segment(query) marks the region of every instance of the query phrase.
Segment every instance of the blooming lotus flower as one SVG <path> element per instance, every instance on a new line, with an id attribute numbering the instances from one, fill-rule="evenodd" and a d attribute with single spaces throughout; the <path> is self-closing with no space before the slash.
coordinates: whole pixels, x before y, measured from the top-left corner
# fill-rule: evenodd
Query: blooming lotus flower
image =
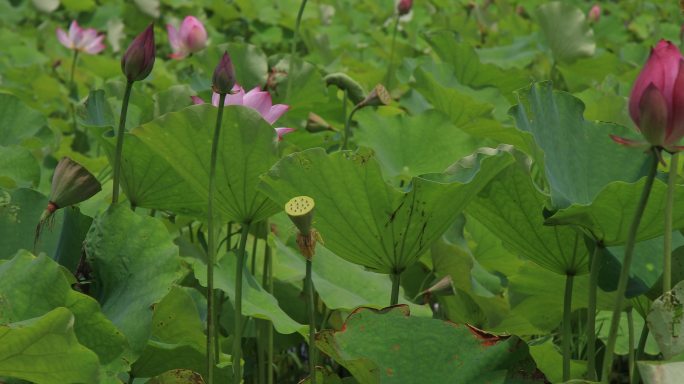
<path id="1" fill-rule="evenodd" d="M 154 32 L 153 25 L 151 24 L 132 41 L 121 60 L 121 67 L 124 74 L 129 82 L 139 81 L 145 79 L 151 72 L 154 66 L 156 51 L 154 37 Z"/>
<path id="2" fill-rule="evenodd" d="M 684 149 L 675 145 L 684 135 L 684 58 L 675 44 L 669 41 L 662 40 L 652 49 L 649 57 L 638 77 L 631 92 L 629 100 L 629 114 L 646 141 L 637 141 L 611 135 L 612 139 L 620 144 L 632 147 L 641 147 L 645 148 L 651 146 L 660 147 L 672 152 Z"/>
<path id="3" fill-rule="evenodd" d="M 400 17 L 401 16 L 408 14 L 411 10 L 412 6 L 412 0 L 400 0 L 397 5 L 397 11 Z"/>
<path id="4" fill-rule="evenodd" d="M 205 48 L 207 44 L 207 33 L 203 25 L 198 19 L 193 16 L 186 16 L 182 22 L 178 30 L 173 26 L 168 23 L 167 28 L 169 42 L 174 52 L 169 56 L 174 59 L 181 59 L 192 53 L 195 53 Z"/>
<path id="5" fill-rule="evenodd" d="M 593 22 L 598 22 L 600 18 L 601 14 L 601 8 L 600 6 L 596 4 L 590 9 L 587 16 L 590 21 Z"/>
<path id="6" fill-rule="evenodd" d="M 69 49 L 94 55 L 104 50 L 105 46 L 102 42 L 105 36 L 104 34 L 98 34 L 97 30 L 91 28 L 83 29 L 78 25 L 77 21 L 73 20 L 67 33 L 62 28 L 57 28 L 56 34 L 60 43 Z"/>
<path id="7" fill-rule="evenodd" d="M 242 105 L 256 110 L 268 123 L 272 125 L 289 109 L 289 105 L 281 104 L 273 105 L 271 95 L 266 91 L 261 91 L 258 86 L 246 93 L 240 85 L 236 84 L 233 88 L 231 93 L 227 94 L 225 100 L 224 105 Z M 291 128 L 280 127 L 275 129 L 278 136 L 278 141 L 282 140 L 282 136 L 295 130 Z M 219 93 L 214 92 L 212 96 L 212 105 L 217 107 L 219 103 L 220 97 Z M 204 100 L 196 96 L 192 96 L 193 104 L 205 104 Z"/>

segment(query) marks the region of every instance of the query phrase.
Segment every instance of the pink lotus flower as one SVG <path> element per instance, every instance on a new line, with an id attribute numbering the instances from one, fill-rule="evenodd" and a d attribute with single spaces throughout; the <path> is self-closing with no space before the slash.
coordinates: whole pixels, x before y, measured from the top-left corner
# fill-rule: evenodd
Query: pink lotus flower
<path id="1" fill-rule="evenodd" d="M 174 52 L 169 57 L 176 59 L 181 59 L 192 53 L 195 53 L 205 48 L 207 44 L 207 33 L 203 25 L 198 19 L 192 16 L 185 17 L 178 31 L 173 25 L 167 24 L 168 38 L 171 46 Z"/>
<path id="2" fill-rule="evenodd" d="M 266 91 L 261 91 L 258 86 L 246 93 L 242 87 L 236 84 L 233 88 L 231 93 L 226 95 L 224 105 L 242 105 L 256 110 L 268 123 L 272 125 L 289 109 L 289 105 L 281 104 L 273 105 L 271 95 Z M 279 141 L 282 140 L 282 136 L 295 130 L 292 128 L 279 127 L 275 128 Z M 220 98 L 218 93 L 214 92 L 212 96 L 212 105 L 218 106 Z M 196 96 L 192 96 L 193 104 L 205 104 L 204 100 Z"/>
<path id="3" fill-rule="evenodd" d="M 600 20 L 601 12 L 601 7 L 597 4 L 590 9 L 587 16 L 589 20 L 589 21 L 594 22 L 594 23 L 599 21 Z"/>
<path id="4" fill-rule="evenodd" d="M 104 34 L 99 34 L 96 30 L 91 28 L 83 29 L 78 25 L 77 21 L 73 20 L 71 24 L 68 33 L 58 27 L 56 32 L 59 42 L 69 49 L 94 55 L 104 50 L 105 46 L 102 42 L 105 36 Z"/>
<path id="5" fill-rule="evenodd" d="M 651 52 L 647 61 L 636 81 L 629 98 L 629 113 L 646 142 L 632 140 L 611 135 L 612 139 L 620 144 L 632 147 L 643 147 L 654 146 L 663 148 L 669 151 L 677 151 L 684 148 L 676 146 L 677 142 L 684 136 L 684 58 L 677 47 L 669 41 L 661 40 Z"/>

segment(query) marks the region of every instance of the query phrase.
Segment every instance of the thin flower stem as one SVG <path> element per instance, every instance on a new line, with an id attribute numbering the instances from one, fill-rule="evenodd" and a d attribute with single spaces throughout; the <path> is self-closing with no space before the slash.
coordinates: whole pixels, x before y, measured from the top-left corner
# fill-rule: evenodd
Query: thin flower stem
<path id="1" fill-rule="evenodd" d="M 630 268 L 634 252 L 639 225 L 647 204 L 648 200 L 657 171 L 659 149 L 652 148 L 653 155 L 650 159 L 651 162 L 650 167 L 634 217 L 629 229 L 625 249 L 623 264 L 620 273 L 609 334 L 604 357 L 602 373 L 601 377 L 602 383 L 609 383 L 609 378 L 613 362 L 614 352 L 622 309 L 623 302 L 629 276 Z"/>
<path id="2" fill-rule="evenodd" d="M 645 347 L 648 338 L 649 332 L 648 324 L 645 320 L 641 332 L 640 337 L 635 355 L 635 358 L 637 361 L 643 359 Z M 633 384 L 639 384 L 640 380 L 640 376 L 639 371 L 635 366 L 633 373 L 632 371 L 631 382 Z"/>
<path id="3" fill-rule="evenodd" d="M 351 136 L 351 124 L 353 117 L 355 113 L 358 109 L 357 107 L 354 107 L 350 113 L 345 123 L 344 135 L 343 142 L 341 149 L 341 150 L 345 150 L 349 148 L 348 147 L 349 140 Z"/>
<path id="4" fill-rule="evenodd" d="M 670 168 L 668 178 L 668 186 L 665 210 L 664 241 L 663 285 L 663 295 L 671 290 L 672 280 L 672 262 L 671 258 L 672 252 L 673 213 L 674 197 L 674 193 L 676 181 L 678 174 L 678 152 L 671 155 Z"/>
<path id="5" fill-rule="evenodd" d="M 297 16 L 295 26 L 293 33 L 292 43 L 287 76 L 288 76 L 286 92 L 285 99 L 288 100 L 290 96 L 292 87 L 292 75 L 294 67 L 294 59 L 296 51 L 296 47 L 299 39 L 299 34 L 302 16 L 308 0 L 302 0 Z"/>
<path id="6" fill-rule="evenodd" d="M 213 214 L 213 204 L 215 188 L 215 178 L 218 149 L 224 104 L 226 94 L 220 94 L 217 117 L 213 137 L 211 151 L 209 179 L 208 202 L 208 247 L 207 270 L 207 353 L 207 380 L 208 384 L 213 384 L 214 377 L 213 370 L 216 363 L 218 354 L 216 340 L 217 340 L 216 327 L 217 316 L 216 315 L 214 280 L 214 268 L 216 260 L 216 231 L 214 227 L 215 222 Z"/>
<path id="7" fill-rule="evenodd" d="M 242 353 L 242 294 L 243 272 L 246 247 L 250 227 L 250 223 L 243 223 L 242 226 L 240 242 L 238 247 L 236 271 L 234 307 L 234 329 L 233 352 L 232 358 L 233 364 L 234 384 L 240 384 L 242 381 L 241 363 Z"/>
<path id="8" fill-rule="evenodd" d="M 626 310 L 627 314 L 628 326 L 628 345 L 629 343 L 628 352 L 628 367 L 630 382 L 632 381 L 634 369 L 635 369 L 635 334 L 634 329 L 633 310 L 632 306 Z"/>
<path id="9" fill-rule="evenodd" d="M 69 93 L 69 97 L 70 101 L 74 100 L 78 98 L 74 80 L 75 70 L 79 52 L 78 50 L 74 50 L 72 58 L 69 81 L 68 86 Z M 75 107 L 73 102 L 70 102 L 70 108 L 73 125 L 74 134 L 78 129 L 75 111 Z"/>
<path id="10" fill-rule="evenodd" d="M 269 224 L 267 220 L 265 223 L 266 233 L 263 270 L 262 275 L 262 284 L 267 293 L 271 293 L 273 285 L 272 276 L 272 250 L 268 243 Z M 274 354 L 274 348 L 273 339 L 274 335 L 273 331 L 273 327 L 270 321 L 266 320 L 264 323 L 267 337 L 266 342 L 267 357 L 266 358 L 266 370 L 267 384 L 273 384 L 274 382 L 273 368 Z"/>
<path id="11" fill-rule="evenodd" d="M 315 339 L 316 327 L 315 316 L 314 293 L 312 274 L 312 259 L 306 259 L 306 274 L 305 281 L 307 292 L 307 303 L 309 318 L 309 359 L 310 381 L 312 384 L 316 384 L 316 376 L 315 372 L 316 362 L 316 354 Z"/>
<path id="12" fill-rule="evenodd" d="M 562 344 L 563 366 L 563 382 L 570 380 L 571 345 L 572 337 L 571 317 L 572 311 L 572 296 L 574 276 L 575 275 L 567 274 L 566 279 L 564 301 L 563 319 L 562 330 Z"/>
<path id="13" fill-rule="evenodd" d="M 132 81 L 127 82 L 123 98 L 118 131 L 117 138 L 113 176 L 113 181 L 112 204 L 118 203 L 119 197 L 119 189 L 121 165 L 121 161 L 123 146 L 123 139 L 125 128 L 128 106 L 133 83 Z"/>
<path id="14" fill-rule="evenodd" d="M 389 62 L 388 66 L 388 70 L 386 75 L 385 84 L 388 91 L 391 91 L 391 83 L 393 75 L 394 69 L 394 54 L 396 43 L 396 38 L 398 30 L 399 23 L 400 17 L 396 12 L 391 45 Z"/>
<path id="15" fill-rule="evenodd" d="M 602 250 L 602 245 L 597 241 L 595 245 L 590 268 L 589 287 L 589 293 L 586 326 L 587 350 L 587 379 L 590 381 L 596 381 L 596 321 L 597 293 L 599 270 L 601 263 Z"/>
<path id="16" fill-rule="evenodd" d="M 400 281 L 400 272 L 393 272 L 391 275 L 392 285 L 391 298 L 390 305 L 394 305 L 398 304 L 399 295 Z"/>

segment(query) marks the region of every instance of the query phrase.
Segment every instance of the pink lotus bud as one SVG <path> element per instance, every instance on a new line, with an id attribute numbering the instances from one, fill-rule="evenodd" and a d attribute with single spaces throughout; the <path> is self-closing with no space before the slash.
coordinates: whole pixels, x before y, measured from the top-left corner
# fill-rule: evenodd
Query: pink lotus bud
<path id="1" fill-rule="evenodd" d="M 635 83 L 629 98 L 629 113 L 636 126 L 648 143 L 647 145 L 661 147 L 671 151 L 678 150 L 677 143 L 684 135 L 684 59 L 676 45 L 669 41 L 661 40 L 651 52 L 649 57 Z M 624 145 L 634 146 L 645 145 L 626 139 L 613 137 L 614 140 Z"/>
<path id="2" fill-rule="evenodd" d="M 234 68 L 230 56 L 225 51 L 213 74 L 212 81 L 212 88 L 215 93 L 220 94 L 230 94 L 236 82 Z"/>
<path id="3" fill-rule="evenodd" d="M 206 47 L 207 43 L 207 33 L 203 25 L 198 19 L 193 16 L 187 16 L 183 21 L 178 31 L 173 25 L 167 25 L 168 38 L 174 52 L 169 57 L 176 59 L 181 59 L 192 53 L 198 52 Z"/>
<path id="4" fill-rule="evenodd" d="M 129 82 L 139 81 L 145 79 L 152 71 L 154 65 L 156 50 L 155 48 L 153 24 L 150 24 L 145 30 L 137 36 L 129 46 L 121 60 L 121 66 L 124 74 Z"/>
<path id="5" fill-rule="evenodd" d="M 398 4 L 397 5 L 397 10 L 399 15 L 402 16 L 408 14 L 411 10 L 413 1 L 411 0 L 400 0 Z"/>
<path id="6" fill-rule="evenodd" d="M 597 4 L 596 3 L 589 11 L 587 17 L 589 21 L 594 23 L 599 21 L 601 14 L 601 7 Z"/>

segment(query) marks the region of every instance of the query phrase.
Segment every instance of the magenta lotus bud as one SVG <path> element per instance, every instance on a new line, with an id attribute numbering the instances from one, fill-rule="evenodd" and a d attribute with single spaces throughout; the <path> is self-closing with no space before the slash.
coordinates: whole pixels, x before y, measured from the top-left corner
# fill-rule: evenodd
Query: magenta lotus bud
<path id="1" fill-rule="evenodd" d="M 212 88 L 215 93 L 220 94 L 230 94 L 236 83 L 235 73 L 231 58 L 226 51 L 222 57 L 213 74 L 212 81 Z"/>
<path id="2" fill-rule="evenodd" d="M 599 21 L 601 14 L 601 7 L 597 4 L 593 6 L 592 7 L 588 13 L 587 18 L 588 16 L 589 21 L 594 22 L 594 23 Z"/>
<path id="3" fill-rule="evenodd" d="M 173 25 L 167 25 L 169 42 L 174 52 L 169 57 L 176 59 L 181 59 L 190 54 L 195 53 L 205 48 L 207 44 L 207 33 L 205 28 L 199 20 L 193 16 L 187 16 L 183 21 L 178 31 Z"/>
<path id="4" fill-rule="evenodd" d="M 413 0 L 400 0 L 398 4 L 397 5 L 397 10 L 399 15 L 402 16 L 407 14 L 411 11 L 412 5 Z"/>
<path id="5" fill-rule="evenodd" d="M 683 149 L 675 144 L 684 136 L 684 58 L 677 47 L 671 41 L 661 40 L 651 52 L 647 61 L 635 82 L 629 98 L 629 111 L 630 115 L 646 142 L 642 142 L 615 136 L 611 136 L 613 140 L 623 145 L 633 147 L 646 147 L 653 146 L 663 148 L 671 152 Z"/>
<path id="6" fill-rule="evenodd" d="M 154 65 L 156 52 L 154 38 L 154 33 L 153 24 L 149 24 L 148 28 L 136 37 L 129 46 L 121 60 L 121 67 L 124 74 L 129 82 L 139 81 L 145 79 L 151 72 Z"/>

